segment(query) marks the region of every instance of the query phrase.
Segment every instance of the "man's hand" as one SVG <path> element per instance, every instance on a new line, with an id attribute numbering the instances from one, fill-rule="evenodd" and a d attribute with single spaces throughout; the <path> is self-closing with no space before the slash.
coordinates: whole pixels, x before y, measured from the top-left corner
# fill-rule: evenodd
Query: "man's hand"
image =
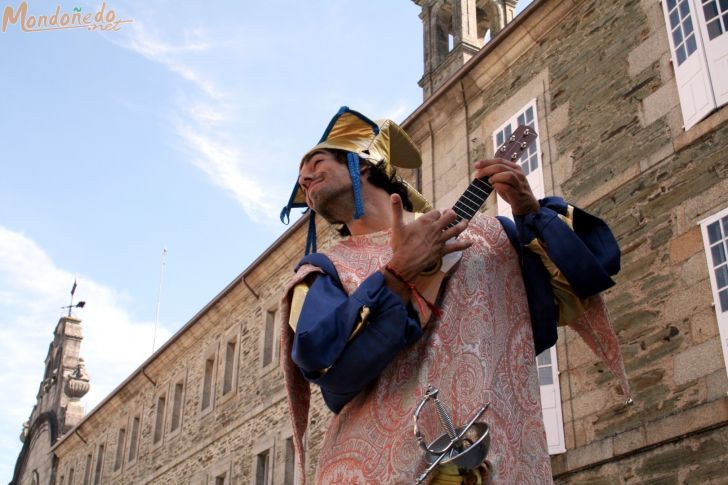
<path id="1" fill-rule="evenodd" d="M 465 249 L 470 246 L 471 242 L 460 240 L 448 241 L 452 238 L 456 237 L 465 230 L 468 221 L 464 220 L 450 228 L 447 226 L 456 220 L 456 214 L 450 209 L 443 211 L 433 210 L 421 216 L 409 224 L 404 224 L 403 208 L 401 198 L 396 194 L 391 194 L 392 214 L 392 235 L 391 244 L 393 251 L 393 256 L 389 263 L 406 281 L 412 281 L 423 271 L 437 262 L 446 254 Z"/>
<path id="2" fill-rule="evenodd" d="M 531 189 L 520 165 L 514 162 L 503 159 L 492 159 L 490 160 L 481 160 L 475 163 L 475 178 L 487 177 L 496 192 L 511 206 L 513 215 L 523 215 L 538 211 L 540 206 Z"/>

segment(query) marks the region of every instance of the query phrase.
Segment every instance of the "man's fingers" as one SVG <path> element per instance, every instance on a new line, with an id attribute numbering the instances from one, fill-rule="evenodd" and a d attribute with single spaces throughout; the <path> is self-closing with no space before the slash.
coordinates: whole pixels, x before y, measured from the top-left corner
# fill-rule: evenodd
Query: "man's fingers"
<path id="1" fill-rule="evenodd" d="M 452 238 L 456 237 L 462 233 L 467 227 L 469 220 L 463 220 L 456 224 L 451 227 L 447 228 L 443 231 L 442 236 L 444 240 L 448 240 Z"/>
<path id="2" fill-rule="evenodd" d="M 476 178 L 480 178 L 487 177 L 491 178 L 495 175 L 501 173 L 507 173 L 522 174 L 523 172 L 521 166 L 515 162 L 503 159 L 496 159 L 492 160 L 483 160 L 479 161 L 474 165 L 475 171 L 473 175 Z"/>
<path id="3" fill-rule="evenodd" d="M 428 221 L 435 221 L 440 219 L 442 215 L 440 211 L 436 209 L 433 209 L 424 214 L 417 219 L 417 220 Z"/>
<path id="4" fill-rule="evenodd" d="M 489 182 L 491 185 L 498 184 L 503 184 L 518 188 L 523 184 L 527 183 L 524 177 L 524 180 L 519 180 L 518 174 L 511 172 L 499 172 L 489 177 Z"/>
<path id="5" fill-rule="evenodd" d="M 442 216 L 437 220 L 437 225 L 439 229 L 444 230 L 452 223 L 456 221 L 457 216 L 455 212 L 451 209 L 447 209 L 442 212 Z"/>
<path id="6" fill-rule="evenodd" d="M 474 168 L 477 170 L 483 169 L 487 170 L 494 167 L 506 168 L 515 169 L 519 169 L 520 165 L 512 160 L 502 159 L 491 159 L 487 160 L 480 160 L 474 163 Z"/>
<path id="7" fill-rule="evenodd" d="M 458 239 L 451 241 L 444 245 L 442 253 L 443 255 L 458 251 L 462 251 L 470 247 L 474 243 L 471 241 L 464 240 Z"/>
<path id="8" fill-rule="evenodd" d="M 393 230 L 398 230 L 404 225 L 403 220 L 403 207 L 401 197 L 397 194 L 391 194 L 390 198 L 392 210 L 392 224 Z"/>

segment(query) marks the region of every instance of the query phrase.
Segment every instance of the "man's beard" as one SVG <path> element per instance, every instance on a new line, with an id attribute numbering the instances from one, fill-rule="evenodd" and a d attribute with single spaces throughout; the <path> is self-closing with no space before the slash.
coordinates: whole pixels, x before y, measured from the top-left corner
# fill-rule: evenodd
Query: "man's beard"
<path id="1" fill-rule="evenodd" d="M 352 219 L 354 212 L 354 208 L 353 191 L 351 186 L 330 187 L 322 187 L 314 191 L 311 197 L 314 207 L 315 212 L 325 219 L 329 224 L 345 224 Z"/>

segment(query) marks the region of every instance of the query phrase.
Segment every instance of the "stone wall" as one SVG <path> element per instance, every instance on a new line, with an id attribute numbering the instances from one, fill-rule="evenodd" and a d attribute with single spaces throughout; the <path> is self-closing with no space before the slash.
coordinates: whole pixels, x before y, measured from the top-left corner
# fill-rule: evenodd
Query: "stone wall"
<path id="1" fill-rule="evenodd" d="M 567 453 L 552 457 L 556 480 L 577 484 L 611 472 L 605 483 L 642 483 L 645 478 L 667 483 L 694 477 L 696 469 L 718 481 L 728 473 L 715 473 L 715 461 L 727 462 L 728 448 L 723 444 L 711 448 L 711 453 L 694 453 L 713 443 L 720 443 L 728 420 L 728 385 L 698 221 L 728 206 L 728 112 L 726 106 L 690 130 L 684 132 L 661 6 L 656 1 L 583 2 L 539 2 L 505 38 L 496 38 L 451 88 L 435 96 L 404 123 L 426 156 L 422 172 L 423 190 L 442 207 L 450 205 L 467 185 L 466 167 L 494 152 L 491 133 L 532 99 L 536 99 L 546 192 L 558 195 L 608 220 L 623 248 L 622 271 L 606 296 L 632 382 L 635 404 L 625 408 L 617 382 L 574 333 L 560 329 L 558 355 Z M 660 467 L 660 459 L 669 456 L 673 460 Z M 496 212 L 491 200 L 486 210 Z"/>
<path id="2" fill-rule="evenodd" d="M 225 477 L 225 483 L 248 483 L 255 472 L 257 454 L 269 450 L 273 483 L 283 483 L 286 457 L 286 438 L 290 437 L 291 430 L 282 374 L 278 362 L 278 331 L 276 323 L 271 364 L 262 366 L 266 312 L 276 310 L 284 284 L 291 276 L 294 262 L 302 256 L 307 223 L 295 225 L 275 251 L 268 254 L 228 287 L 95 410 L 54 448 L 59 460 L 57 476 L 67 478 L 73 467 L 76 483 L 82 483 L 87 457 L 91 456 L 91 479 L 93 483 L 99 458 L 99 444 L 105 448 L 101 469 L 102 483 L 177 483 L 214 484 L 217 477 Z M 213 388 L 209 406 L 202 406 L 207 361 L 214 358 Z M 308 441 L 313 448 L 321 439 L 321 427 L 327 420 L 322 416 L 312 421 Z M 166 414 L 160 439 L 155 442 L 158 400 L 164 396 Z M 141 426 L 135 456 L 130 459 L 134 417 L 140 419 Z M 182 383 L 181 416 L 173 419 L 176 383 Z M 228 344 L 234 345 L 230 367 L 234 370 L 229 380 L 225 379 Z M 332 231 L 320 223 L 319 242 L 324 244 L 333 237 Z M 315 415 L 320 416 L 323 406 L 319 401 Z M 118 460 L 119 442 L 124 449 Z"/>

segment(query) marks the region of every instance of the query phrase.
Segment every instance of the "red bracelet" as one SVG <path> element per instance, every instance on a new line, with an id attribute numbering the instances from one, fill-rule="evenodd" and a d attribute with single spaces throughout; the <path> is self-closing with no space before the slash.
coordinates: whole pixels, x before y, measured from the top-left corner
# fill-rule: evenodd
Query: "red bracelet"
<path id="1" fill-rule="evenodd" d="M 439 318 L 443 314 L 442 310 L 433 303 L 428 301 L 419 291 L 414 283 L 406 279 L 397 271 L 388 264 L 386 264 L 384 268 L 398 280 L 410 288 L 413 294 L 413 298 L 417 304 L 421 315 L 424 313 L 424 305 L 426 305 L 435 316 Z"/>

